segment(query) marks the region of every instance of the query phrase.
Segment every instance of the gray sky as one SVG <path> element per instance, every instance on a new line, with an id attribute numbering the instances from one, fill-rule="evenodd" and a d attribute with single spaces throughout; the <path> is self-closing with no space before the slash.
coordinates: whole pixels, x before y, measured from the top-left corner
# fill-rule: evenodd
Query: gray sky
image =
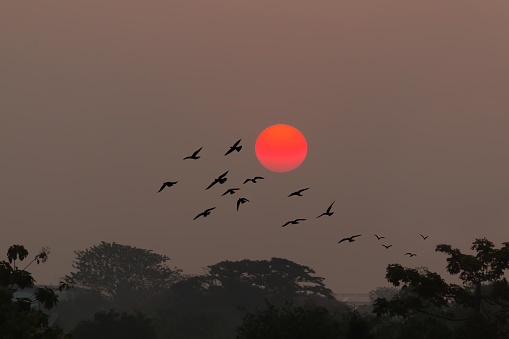
<path id="1" fill-rule="evenodd" d="M 72 270 L 73 250 L 83 250 L 104 240 L 153 250 L 172 257 L 171 263 L 190 273 L 202 273 L 201 267 L 225 260 L 284 258 L 312 267 L 335 292 L 365 292 L 385 284 L 385 269 L 390 262 L 412 267 L 425 266 L 444 274 L 445 256 L 434 252 L 435 244 L 446 243 L 466 250 L 476 237 L 486 237 L 498 244 L 509 239 L 509 155 L 509 43 L 508 1 L 249 1 L 206 0 L 200 1 L 37 1 L 8 1 L 0 12 L 0 179 L 1 257 L 11 244 L 24 244 L 34 256 L 43 245 L 52 249 L 48 263 L 31 269 L 39 283 L 58 283 L 59 277 Z M 266 128 L 279 122 L 297 127 L 308 140 L 308 156 L 300 168 L 286 174 L 273 173 L 260 166 L 253 151 L 257 136 Z M 205 191 L 204 187 L 225 170 L 230 170 L 227 183 Z M 230 145 L 242 137 L 243 151 L 223 157 Z M 194 162 L 181 159 L 203 145 L 202 159 Z M 208 218 L 191 221 L 196 214 L 211 206 L 217 207 Z M 311 187 L 302 198 L 289 199 L 286 195 L 302 187 Z M 355 243 L 337 245 L 339 238 L 362 233 Z M 243 179 L 257 175 L 267 178 L 255 185 L 242 185 Z M 157 194 L 162 181 L 179 180 L 178 185 Z M 243 187 L 237 196 L 221 197 L 226 187 Z M 333 217 L 315 219 L 335 200 Z M 302 224 L 280 228 L 285 221 L 296 218 L 308 218 Z M 235 200 L 241 195 L 251 201 L 236 212 Z M 419 256 L 409 259 L 402 253 L 413 251 Z M 377 242 L 374 233 L 388 237 Z M 380 242 L 394 246 L 385 251 Z M 424 242 L 418 234 L 430 235 Z"/>

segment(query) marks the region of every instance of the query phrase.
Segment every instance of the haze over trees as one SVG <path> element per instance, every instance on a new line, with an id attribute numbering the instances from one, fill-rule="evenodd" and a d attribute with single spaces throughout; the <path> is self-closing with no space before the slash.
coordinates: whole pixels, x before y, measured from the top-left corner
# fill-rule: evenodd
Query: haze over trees
<path id="1" fill-rule="evenodd" d="M 466 254 L 446 244 L 436 245 L 436 251 L 447 255 L 447 269 L 450 274 L 460 276 L 461 285 L 446 282 L 440 275 L 425 268 L 406 268 L 398 264 L 388 264 L 386 279 L 395 287 L 381 287 L 369 293 L 373 306 L 354 310 L 336 299 L 321 277 L 311 268 L 286 259 L 223 261 L 206 267 L 201 275 L 184 275 L 180 269 L 167 267 L 168 257 L 131 246 L 103 242 L 84 251 L 76 251 L 75 272 L 65 277 L 75 279 L 77 285 L 67 299 L 60 302 L 53 288 L 38 287 L 31 298 L 12 299 L 13 291 L 35 287 L 33 278 L 26 269 L 30 264 L 47 261 L 48 250 L 41 251 L 21 270 L 19 264 L 28 257 L 28 252 L 20 245 L 11 246 L 7 253 L 8 261 L 0 261 L 0 337 L 13 338 L 65 338 L 64 330 L 78 338 L 138 338 L 205 339 L 222 338 L 267 339 L 304 338 L 381 339 L 423 339 L 432 338 L 455 339 L 504 339 L 509 337 L 509 284 L 503 274 L 509 269 L 509 243 L 505 243 L 499 248 L 486 239 L 476 239 L 472 245 L 473 254 Z M 48 309 L 55 309 L 59 314 L 56 326 L 48 326 Z M 59 289 L 69 287 L 63 282 Z M 33 308 L 34 303 L 44 310 Z"/>
<path id="2" fill-rule="evenodd" d="M 75 286 L 98 292 L 110 298 L 119 309 L 126 310 L 147 301 L 161 291 L 167 289 L 174 283 L 180 279 L 182 270 L 175 267 L 171 268 L 165 264 L 171 259 L 165 255 L 158 254 L 148 250 L 115 243 L 103 242 L 83 251 L 75 251 L 76 258 L 73 262 L 73 267 L 77 270 L 64 278 Z"/>

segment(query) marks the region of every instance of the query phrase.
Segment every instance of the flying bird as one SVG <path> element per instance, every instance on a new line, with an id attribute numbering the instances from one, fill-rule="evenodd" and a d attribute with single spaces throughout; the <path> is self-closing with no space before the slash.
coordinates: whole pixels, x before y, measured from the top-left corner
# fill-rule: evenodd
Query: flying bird
<path id="1" fill-rule="evenodd" d="M 404 254 L 406 255 L 410 255 L 408 256 L 412 257 L 417 255 L 409 252 L 408 252 L 406 253 Z"/>
<path id="2" fill-rule="evenodd" d="M 354 242 L 356 240 L 353 238 L 358 237 L 362 235 L 355 235 L 353 236 L 344 238 L 339 241 L 338 244 L 344 241 Z"/>
<path id="3" fill-rule="evenodd" d="M 241 189 L 239 188 L 231 188 L 229 189 L 224 193 L 221 195 L 223 196 L 227 194 L 233 194 L 237 193 L 234 191 Z"/>
<path id="4" fill-rule="evenodd" d="M 206 217 L 209 215 L 212 210 L 216 208 L 217 207 L 212 207 L 214 208 L 209 208 L 204 211 L 200 213 L 195 217 L 194 217 L 193 221 L 194 220 L 201 216 Z"/>
<path id="5" fill-rule="evenodd" d="M 202 146 L 201 148 L 197 150 L 190 156 L 185 157 L 183 160 L 189 159 L 193 159 L 196 160 L 200 158 L 201 157 L 196 155 L 201 151 L 201 149 L 204 147 Z"/>
<path id="6" fill-rule="evenodd" d="M 327 208 L 326 212 L 323 213 L 316 218 L 318 218 L 324 215 L 331 216 L 335 213 L 330 211 L 332 210 L 331 209 L 335 201 L 333 201 L 333 203 Z"/>
<path id="7" fill-rule="evenodd" d="M 214 181 L 204 190 L 207 190 L 213 186 L 217 183 L 222 184 L 226 182 L 227 180 L 226 175 L 229 171 L 224 172 L 226 173 L 221 174 L 218 178 L 214 179 Z"/>
<path id="8" fill-rule="evenodd" d="M 240 205 L 245 203 L 248 202 L 249 202 L 249 200 L 245 198 L 239 198 L 237 202 L 237 212 L 238 210 Z"/>
<path id="9" fill-rule="evenodd" d="M 171 187 L 177 183 L 178 181 L 174 182 L 164 182 L 160 189 L 159 189 L 158 193 L 162 191 L 165 187 Z"/>
<path id="10" fill-rule="evenodd" d="M 242 146 L 239 146 L 239 144 L 241 140 L 240 138 L 238 141 L 236 141 L 234 145 L 230 147 L 230 148 L 225 154 L 225 156 L 233 152 L 234 151 L 240 152 L 240 151 L 242 148 Z"/>
<path id="11" fill-rule="evenodd" d="M 379 240 L 385 238 L 384 236 L 379 236 L 375 234 L 374 234 L 378 241 Z"/>
<path id="12" fill-rule="evenodd" d="M 420 236 L 424 239 L 422 240 L 426 240 L 429 236 L 423 236 L 421 233 Z"/>
<path id="13" fill-rule="evenodd" d="M 253 181 L 251 182 L 256 183 L 256 180 L 261 179 L 265 179 L 262 177 L 257 176 L 251 179 L 249 178 L 245 180 L 243 184 L 245 184 L 250 181 Z"/>
<path id="14" fill-rule="evenodd" d="M 295 192 L 291 193 L 288 197 L 295 196 L 302 196 L 301 192 L 302 194 L 302 192 L 307 190 L 310 188 L 303 188 L 305 189 L 301 189 Z"/>
<path id="15" fill-rule="evenodd" d="M 282 227 L 284 227 L 290 224 L 299 224 L 300 221 L 304 221 L 307 219 L 294 219 L 296 220 L 289 221 L 282 225 Z"/>
<path id="16" fill-rule="evenodd" d="M 382 244 L 382 246 L 386 248 L 387 249 L 388 249 L 394 245 L 386 245 Z"/>

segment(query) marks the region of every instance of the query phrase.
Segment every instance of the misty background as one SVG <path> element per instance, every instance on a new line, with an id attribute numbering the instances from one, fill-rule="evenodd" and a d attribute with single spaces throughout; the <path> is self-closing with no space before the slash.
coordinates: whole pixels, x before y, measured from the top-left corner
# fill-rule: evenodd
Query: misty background
<path id="1" fill-rule="evenodd" d="M 2 227 L 0 251 L 19 243 L 34 253 L 43 246 L 51 247 L 50 260 L 43 266 L 30 267 L 36 281 L 42 284 L 58 284 L 59 278 L 72 270 L 73 250 L 83 250 L 103 240 L 148 249 L 167 255 L 186 273 L 202 273 L 202 267 L 226 260 L 285 258 L 312 267 L 334 292 L 365 292 L 385 284 L 385 269 L 390 262 L 412 267 L 424 266 L 444 274 L 445 255 L 434 252 L 435 244 L 446 243 L 467 251 L 475 237 L 486 237 L 497 245 L 508 239 L 509 161 L 507 150 L 509 139 L 509 46 L 507 42 L 509 4 L 504 2 L 310 1 L 267 1 L 245 2 L 218 0 L 212 1 L 6 2 L 0 11 L 0 215 Z M 256 138 L 265 128 L 281 122 L 298 128 L 308 140 L 308 156 L 300 168 L 286 174 L 273 173 L 260 166 L 253 151 Z M 228 169 L 228 183 L 206 191 L 205 186 Z M 223 157 L 229 146 L 242 137 L 242 152 Z M 337 245 L 339 238 L 362 233 L 355 243 Z M 257 175 L 267 178 L 254 185 L 242 185 L 243 179 Z M 335 200 L 333 217 L 315 219 Z M 217 206 L 208 218 L 192 220 L 196 213 Z M 282 223 L 295 218 L 308 218 L 302 224 L 281 228 Z M 157 194 L 163 181 L 178 181 L 178 185 Z M 203 145 L 198 161 L 181 160 Z M 289 193 L 310 186 L 302 198 L 287 198 Z M 383 243 L 395 245 L 386 251 L 372 234 L 387 236 Z M 233 197 L 220 196 L 229 187 L 243 188 Z M 236 212 L 236 199 L 241 196 L 251 200 Z M 408 251 L 418 253 L 416 258 L 402 255 Z M 430 236 L 424 242 L 418 233 Z"/>

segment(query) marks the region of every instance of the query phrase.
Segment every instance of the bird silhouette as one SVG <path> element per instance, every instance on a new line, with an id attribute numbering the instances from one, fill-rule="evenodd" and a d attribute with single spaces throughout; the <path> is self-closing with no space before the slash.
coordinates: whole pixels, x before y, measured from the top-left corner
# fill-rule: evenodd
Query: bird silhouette
<path id="1" fill-rule="evenodd" d="M 379 236 L 375 234 L 374 234 L 378 241 L 379 240 L 385 238 L 384 236 Z"/>
<path id="2" fill-rule="evenodd" d="M 382 244 L 382 246 L 386 248 L 387 249 L 388 249 L 394 245 L 386 245 Z"/>
<path id="3" fill-rule="evenodd" d="M 231 188 L 229 189 L 224 193 L 221 195 L 223 196 L 227 194 L 233 194 L 237 193 L 234 191 L 241 189 L 239 188 Z"/>
<path id="4" fill-rule="evenodd" d="M 237 212 L 238 210 L 240 205 L 245 203 L 248 202 L 249 202 L 249 200 L 245 198 L 239 198 L 237 201 Z"/>
<path id="5" fill-rule="evenodd" d="M 288 197 L 295 196 L 302 196 L 301 192 L 302 194 L 302 192 L 307 190 L 310 188 L 303 188 L 305 189 L 301 189 L 295 192 L 291 193 Z"/>
<path id="6" fill-rule="evenodd" d="M 344 238 L 339 241 L 338 244 L 344 241 L 354 242 L 356 240 L 353 238 L 358 237 L 362 235 L 355 235 L 353 236 Z"/>
<path id="7" fill-rule="evenodd" d="M 262 177 L 257 176 L 251 179 L 249 178 L 245 180 L 243 184 L 245 184 L 250 181 L 254 183 L 256 183 L 256 180 L 261 179 L 265 179 Z"/>
<path id="8" fill-rule="evenodd" d="M 194 217 L 193 221 L 194 220 L 201 216 L 206 217 L 211 214 L 209 213 L 217 207 L 212 207 L 214 208 L 209 208 L 204 211 L 200 213 L 195 217 Z"/>
<path id="9" fill-rule="evenodd" d="M 214 181 L 204 190 L 207 190 L 213 186 L 217 183 L 223 184 L 224 183 L 227 181 L 226 175 L 229 171 L 224 172 L 226 173 L 221 174 L 218 178 L 214 179 Z"/>
<path id="10" fill-rule="evenodd" d="M 423 236 L 421 233 L 420 236 L 424 239 L 422 240 L 426 240 L 429 236 Z"/>
<path id="11" fill-rule="evenodd" d="M 318 218 L 324 215 L 331 216 L 335 213 L 330 211 L 332 210 L 331 209 L 335 201 L 333 201 L 333 203 L 327 208 L 326 212 L 323 213 L 316 218 Z"/>
<path id="12" fill-rule="evenodd" d="M 304 221 L 307 219 L 294 219 L 296 220 L 288 221 L 284 224 L 281 226 L 284 227 L 290 224 L 299 224 L 300 221 Z"/>
<path id="13" fill-rule="evenodd" d="M 159 189 L 158 193 L 162 191 L 165 187 L 171 187 L 177 183 L 178 181 L 174 182 L 164 182 L 160 189 Z"/>
<path id="14" fill-rule="evenodd" d="M 406 255 L 410 255 L 408 256 L 412 257 L 417 255 L 409 252 L 408 252 L 406 253 L 404 254 Z"/>
<path id="15" fill-rule="evenodd" d="M 242 148 L 242 146 L 238 146 L 239 142 L 240 144 L 241 139 L 237 140 L 239 141 L 236 141 L 234 145 L 230 147 L 230 148 L 225 154 L 225 156 L 233 152 L 234 151 L 240 152 L 240 151 Z"/>
<path id="16" fill-rule="evenodd" d="M 200 158 L 201 157 L 196 155 L 201 151 L 201 149 L 204 147 L 202 146 L 201 148 L 197 150 L 190 156 L 185 157 L 183 160 L 189 159 L 193 159 L 196 160 Z"/>

